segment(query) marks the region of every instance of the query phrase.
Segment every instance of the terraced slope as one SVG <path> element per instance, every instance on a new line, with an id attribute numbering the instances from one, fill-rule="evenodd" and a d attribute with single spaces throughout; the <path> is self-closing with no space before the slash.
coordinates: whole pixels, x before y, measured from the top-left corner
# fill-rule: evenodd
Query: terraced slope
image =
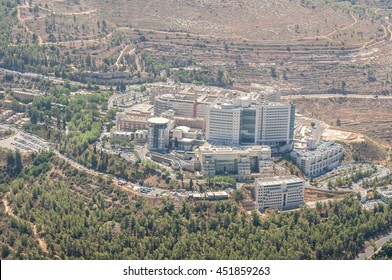
<path id="1" fill-rule="evenodd" d="M 277 85 L 285 92 L 313 93 L 318 92 L 370 93 L 379 94 L 389 93 L 391 81 L 391 25 L 389 18 L 391 11 L 385 1 L 371 0 L 344 1 L 298 0 L 250 0 L 246 1 L 232 0 L 84 0 L 55 0 L 50 2 L 33 0 L 32 4 L 18 5 L 19 26 L 15 26 L 15 33 L 21 32 L 22 42 L 31 40 L 32 34 L 36 34 L 40 45 L 55 45 L 68 55 L 77 70 L 85 71 L 81 62 L 89 55 L 96 66 L 96 72 L 107 79 L 114 76 L 134 82 L 136 77 L 146 78 L 149 70 L 143 58 L 147 54 L 159 59 L 190 60 L 197 65 L 214 69 L 223 67 L 234 80 L 236 86 L 246 86 L 253 82 L 265 83 Z"/>

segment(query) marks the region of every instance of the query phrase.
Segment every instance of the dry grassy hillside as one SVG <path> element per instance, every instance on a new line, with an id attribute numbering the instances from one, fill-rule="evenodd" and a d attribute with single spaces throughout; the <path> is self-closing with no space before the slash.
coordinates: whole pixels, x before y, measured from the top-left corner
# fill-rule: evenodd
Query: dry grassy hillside
<path id="1" fill-rule="evenodd" d="M 316 100 L 312 99 L 304 100 L 299 100 L 295 102 L 299 113 L 306 113 L 316 118 L 322 119 L 322 120 L 331 125 L 336 126 L 337 119 L 339 119 L 341 124 L 340 128 L 349 131 L 353 131 L 364 134 L 376 139 L 385 145 L 390 146 L 392 142 L 392 109 L 392 101 L 390 100 L 367 99 L 335 98 L 328 99 Z"/>
<path id="2" fill-rule="evenodd" d="M 169 31 L 173 30 L 222 37 L 239 37 L 254 40 L 277 40 L 298 38 L 302 36 L 313 36 L 333 31 L 337 27 L 342 27 L 351 23 L 351 18 L 340 12 L 335 12 L 329 7 L 319 5 L 313 9 L 300 5 L 300 1 L 278 0 L 274 1 L 266 0 L 250 0 L 246 1 L 230 0 L 168 0 L 164 1 L 150 0 L 125 1 L 117 0 L 88 0 L 90 8 L 102 10 L 103 5 L 111 5 L 111 9 L 104 13 L 106 17 L 119 26 L 126 26 L 130 24 L 137 28 Z"/>
<path id="3" fill-rule="evenodd" d="M 43 45 L 56 45 L 66 56 L 75 71 L 90 72 L 80 63 L 90 56 L 94 66 L 92 71 L 102 76 L 121 78 L 133 83 L 135 77 L 146 77 L 149 70 L 145 58 L 147 54 L 158 60 L 164 58 L 166 62 L 159 62 L 165 68 L 168 61 L 175 60 L 182 61 L 191 60 L 193 64 L 214 69 L 224 68 L 237 86 L 245 86 L 253 82 L 272 84 L 279 87 L 284 92 L 297 92 L 302 94 L 319 92 L 390 93 L 392 81 L 390 47 L 392 36 L 390 18 L 392 14 L 387 1 L 371 0 L 340 1 L 334 0 L 175 0 L 55 0 L 49 1 L 33 0 L 18 7 L 19 24 L 14 27 L 14 42 L 32 42 L 33 33 L 38 37 L 37 41 Z"/>
<path id="4" fill-rule="evenodd" d="M 317 36 L 324 36 L 355 23 L 360 30 L 362 39 L 375 31 L 371 29 L 372 24 L 365 17 L 355 20 L 350 14 L 350 9 L 338 9 L 334 6 L 325 4 L 325 1 L 313 0 L 249 0 L 245 1 L 233 0 L 167 0 L 163 1 L 155 0 L 67 0 L 45 1 L 37 0 L 32 2 L 44 5 L 48 12 L 53 11 L 63 15 L 90 16 L 95 14 L 99 19 L 105 19 L 116 27 L 123 26 L 154 30 L 186 32 L 224 38 L 241 38 L 252 40 L 284 41 L 303 38 L 308 39 Z"/>

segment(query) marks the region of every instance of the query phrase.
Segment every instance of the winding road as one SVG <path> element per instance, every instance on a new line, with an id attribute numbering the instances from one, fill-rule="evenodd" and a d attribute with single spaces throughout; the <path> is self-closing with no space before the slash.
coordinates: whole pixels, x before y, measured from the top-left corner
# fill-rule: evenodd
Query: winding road
<path id="1" fill-rule="evenodd" d="M 374 241 L 376 248 L 372 245 L 368 246 L 365 250 L 364 252 L 359 254 L 356 260 L 363 260 L 370 259 L 373 255 L 375 253 L 375 249 L 378 248 L 380 248 L 387 242 L 391 239 L 392 239 L 392 231 L 390 231 L 389 234 L 386 235 Z"/>
<path id="2" fill-rule="evenodd" d="M 340 94 L 310 94 L 302 95 L 298 94 L 300 95 L 285 95 L 280 97 L 283 99 L 312 99 L 312 98 L 316 99 L 337 98 L 341 97 L 344 98 L 349 98 L 370 99 L 375 99 L 373 100 L 382 99 L 392 99 L 392 96 L 385 96 L 379 95 L 376 99 L 375 95 L 371 95 L 367 94 L 368 95 L 354 94 L 346 94 L 348 95 Z"/>

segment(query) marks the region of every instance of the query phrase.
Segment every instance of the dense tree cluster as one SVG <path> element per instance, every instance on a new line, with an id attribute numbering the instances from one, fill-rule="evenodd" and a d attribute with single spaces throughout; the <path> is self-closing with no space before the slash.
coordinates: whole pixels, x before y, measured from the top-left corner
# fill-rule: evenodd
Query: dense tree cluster
<path id="1" fill-rule="evenodd" d="M 119 259 L 353 259 L 362 250 L 365 241 L 391 229 L 392 225 L 392 202 L 387 206 L 378 206 L 372 211 L 365 211 L 357 200 L 349 196 L 341 201 L 321 204 L 314 210 L 303 208 L 297 212 L 287 213 L 272 212 L 267 218 L 262 218 L 255 212 L 250 216 L 241 210 L 238 204 L 231 200 L 224 202 L 174 202 L 170 199 L 163 200 L 157 199 L 151 204 L 145 199 L 132 196 L 127 199 L 126 192 L 116 189 L 105 183 L 97 183 L 49 154 L 36 155 L 31 166 L 24 167 L 19 178 L 13 181 L 7 198 L 14 212 L 21 220 L 16 220 L 8 216 L 1 220 L 1 241 L 3 258 Z M 47 244 L 47 252 L 42 252 L 30 230 L 30 222 L 36 225 L 37 231 Z M 53 170 L 47 170 L 44 164 L 48 161 L 52 162 Z M 14 243 L 23 237 L 26 248 Z M 1 188 L 5 194 L 9 185 L 2 185 Z M 122 203 L 116 203 L 119 198 Z"/>
<path id="2" fill-rule="evenodd" d="M 126 53 L 123 57 L 121 67 L 116 67 L 117 56 L 112 53 L 108 56 L 102 58 L 102 63 L 97 63 L 96 57 L 92 55 L 99 47 L 95 44 L 86 46 L 85 51 L 64 52 L 54 45 L 41 44 L 38 34 L 34 33 L 29 37 L 22 38 L 21 32 L 14 32 L 13 27 L 18 24 L 17 15 L 17 6 L 21 2 L 14 0 L 0 0 L 0 66 L 12 70 L 33 72 L 48 75 L 65 78 L 84 83 L 90 82 L 114 86 L 123 90 L 126 84 L 131 84 L 147 82 L 165 81 L 167 76 L 174 75 L 174 79 L 179 82 L 204 84 L 227 87 L 232 85 L 232 81 L 222 69 L 211 69 L 204 67 L 200 69 L 188 70 L 184 67 L 193 66 L 193 59 L 183 59 L 176 57 L 164 57 L 158 58 L 146 53 L 141 54 L 141 59 L 134 54 Z M 63 26 L 56 22 L 57 16 L 53 14 L 48 14 L 45 20 L 45 31 L 48 35 L 48 42 L 71 42 L 78 38 L 79 31 L 88 32 L 89 27 L 76 21 L 68 23 Z M 139 42 L 131 42 L 122 32 L 114 32 L 107 43 L 107 50 L 117 48 L 123 44 L 136 44 L 146 41 L 144 35 L 140 35 Z M 106 21 L 97 21 L 98 37 L 108 33 L 108 27 Z M 29 10 L 38 17 L 39 7 L 35 6 Z M 74 30 L 76 34 L 70 35 L 69 30 Z M 179 67 L 180 71 L 173 71 Z M 108 76 L 107 73 L 114 73 Z"/>
<path id="3" fill-rule="evenodd" d="M 154 166 L 145 163 L 141 164 L 129 164 L 117 156 L 98 150 L 96 146 L 96 143 L 102 130 L 103 124 L 114 118 L 116 110 L 108 109 L 107 104 L 110 93 L 106 92 L 98 92 L 85 95 L 76 94 L 70 95 L 71 86 L 67 87 L 57 86 L 50 88 L 45 96 L 36 98 L 29 107 L 30 124 L 25 125 L 25 129 L 41 136 L 56 144 L 56 148 L 62 153 L 82 164 L 88 167 L 96 170 L 128 179 L 141 182 L 150 176 L 157 175 L 158 165 Z"/>
<path id="4" fill-rule="evenodd" d="M 0 184 L 6 183 L 13 179 L 14 178 L 21 172 L 23 167 L 22 158 L 21 154 L 19 150 L 17 150 L 14 152 L 10 150 L 6 150 L 0 149 Z"/>
<path id="5" fill-rule="evenodd" d="M 40 130 L 44 130 L 46 134 L 42 136 L 59 143 L 61 151 L 75 158 L 79 157 L 89 146 L 97 140 L 101 131 L 103 122 L 108 120 L 100 117 L 101 104 L 105 103 L 107 108 L 108 93 L 97 93 L 86 95 L 81 95 L 77 94 L 71 98 L 69 88 L 57 86 L 50 89 L 46 96 L 39 97 L 35 99 L 29 109 L 29 114 L 31 122 L 26 128 L 33 132 Z M 113 111 L 108 117 L 113 117 Z"/>
<path id="6" fill-rule="evenodd" d="M 60 54 L 59 49 L 53 46 L 48 47 L 39 45 L 37 43 L 37 35 L 33 34 L 31 43 L 20 42 L 18 35 L 17 33 L 17 44 L 13 44 L 13 38 L 12 29 L 17 23 L 17 11 L 16 7 L 21 1 L 9 0 L 0 0 L 0 66 L 5 68 L 23 71 L 28 71 L 46 74 L 47 73 L 55 73 L 56 76 L 66 76 L 67 68 L 64 56 Z"/>
<path id="7" fill-rule="evenodd" d="M 180 69 L 176 74 L 177 78 L 175 79 L 179 82 L 184 83 L 188 83 L 203 84 L 222 87 L 226 87 L 230 86 L 234 83 L 222 69 L 213 70 L 203 67 L 204 68 L 190 70 L 184 69 Z"/>
<path id="8" fill-rule="evenodd" d="M 12 175 L 19 174 L 22 170 L 23 167 L 21 155 L 19 150 L 18 149 L 14 152 L 10 150 L 7 153 L 7 160 L 6 167 L 7 173 L 11 174 Z"/>
<path id="9" fill-rule="evenodd" d="M 15 8 L 17 4 L 17 1 L 13 0 L 0 0 L 0 47 L 1 45 L 0 52 L 2 48 L 2 47 L 8 45 L 11 41 L 11 33 L 13 26 L 15 22 L 14 20 L 9 20 L 16 17 L 16 10 Z"/>
<path id="10" fill-rule="evenodd" d="M 193 61 L 192 59 L 186 60 L 182 60 L 174 57 L 163 57 L 159 58 L 159 59 L 148 54 L 143 54 L 142 58 L 145 64 L 145 68 L 146 72 L 147 72 L 154 77 L 159 77 L 162 72 L 162 71 L 166 70 L 169 75 L 170 73 L 169 69 L 172 68 L 176 68 L 185 67 L 193 65 Z"/>
<path id="11" fill-rule="evenodd" d="M 97 93 L 86 95 L 75 94 L 71 99 L 69 89 L 61 87 L 55 87 L 50 90 L 46 96 L 36 98 L 33 103 L 29 108 L 29 115 L 31 120 L 31 124 L 24 126 L 27 130 L 40 135 L 57 144 L 57 148 L 64 154 L 89 167 L 104 172 L 126 176 L 127 165 L 116 157 L 102 152 L 98 153 L 96 149 L 95 144 L 102 130 L 103 123 L 113 118 L 115 111 L 111 110 L 104 112 L 107 107 L 108 93 Z"/>
<path id="12" fill-rule="evenodd" d="M 391 260 L 392 258 L 392 239 L 385 244 L 383 246 L 379 252 L 373 256 L 373 259 L 380 260 Z"/>
<path id="13" fill-rule="evenodd" d="M 10 45 L 0 48 L 0 64 L 5 68 L 22 71 L 27 71 L 45 74 L 50 73 L 54 73 L 58 77 L 67 77 L 65 62 L 64 59 L 57 48 L 53 47 L 46 47 L 35 44 L 21 44 L 17 45 Z"/>
<path id="14" fill-rule="evenodd" d="M 350 174 L 346 176 L 339 176 L 332 180 L 328 180 L 328 187 L 330 188 L 334 188 L 339 187 L 337 188 L 346 187 L 351 187 L 353 183 L 356 183 L 361 180 L 369 177 L 373 174 L 378 170 L 374 167 L 370 168 L 372 169 L 363 170 L 359 169 L 360 170 L 352 169 L 350 170 Z"/>
<path id="15" fill-rule="evenodd" d="M 227 176 L 214 176 L 216 177 L 208 178 L 207 183 L 207 184 L 210 189 L 219 190 L 219 189 L 232 188 L 236 186 L 236 181 L 234 178 Z"/>

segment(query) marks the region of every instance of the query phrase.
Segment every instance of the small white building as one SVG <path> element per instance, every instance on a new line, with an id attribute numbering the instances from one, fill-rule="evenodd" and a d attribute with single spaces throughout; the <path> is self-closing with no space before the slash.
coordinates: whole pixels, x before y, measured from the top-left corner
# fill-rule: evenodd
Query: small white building
<path id="1" fill-rule="evenodd" d="M 276 208 L 284 210 L 289 209 L 293 209 L 299 207 L 304 201 L 304 192 L 305 194 L 304 180 L 301 179 L 295 176 L 290 176 L 288 177 L 284 177 L 262 178 L 256 179 L 256 185 L 253 189 L 253 197 L 257 205 L 257 208 L 262 212 L 269 208 L 274 209 Z"/>
<path id="2" fill-rule="evenodd" d="M 189 197 L 194 199 L 195 200 L 225 200 L 229 198 L 229 197 L 228 193 L 224 191 L 219 191 L 221 192 L 215 192 L 199 193 L 195 193 L 190 195 Z"/>
<path id="3" fill-rule="evenodd" d="M 133 132 L 121 131 L 112 131 L 110 134 L 111 137 L 114 138 L 126 140 L 128 141 L 132 141 L 134 137 L 134 133 Z"/>
<path id="4" fill-rule="evenodd" d="M 173 129 L 170 133 L 171 133 L 171 136 L 170 136 L 172 144 L 172 148 L 176 150 L 188 151 L 192 151 L 192 147 L 198 143 L 200 143 L 200 139 L 202 139 L 203 134 L 201 130 L 197 129 L 193 129 L 189 127 L 185 126 L 177 126 L 177 127 Z"/>
<path id="5" fill-rule="evenodd" d="M 135 130 L 134 137 L 134 141 L 139 144 L 143 144 L 147 142 L 147 134 L 148 134 L 147 130 L 137 130 L 136 132 Z"/>

